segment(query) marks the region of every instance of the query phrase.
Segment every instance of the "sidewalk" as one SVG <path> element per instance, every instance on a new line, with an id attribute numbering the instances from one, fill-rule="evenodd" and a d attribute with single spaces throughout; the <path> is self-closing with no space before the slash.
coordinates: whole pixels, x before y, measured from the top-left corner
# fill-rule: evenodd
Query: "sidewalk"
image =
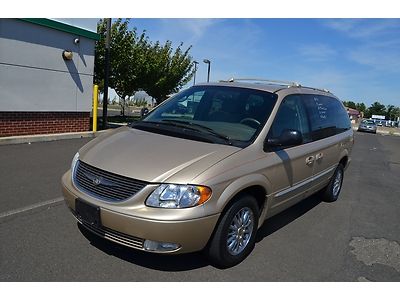
<path id="1" fill-rule="evenodd" d="M 26 143 L 43 142 L 60 140 L 67 139 L 75 139 L 91 137 L 96 137 L 106 132 L 111 129 L 104 130 L 95 132 L 90 131 L 84 132 L 73 132 L 53 134 L 28 135 L 20 136 L 0 137 L 0 145 L 19 144 Z"/>

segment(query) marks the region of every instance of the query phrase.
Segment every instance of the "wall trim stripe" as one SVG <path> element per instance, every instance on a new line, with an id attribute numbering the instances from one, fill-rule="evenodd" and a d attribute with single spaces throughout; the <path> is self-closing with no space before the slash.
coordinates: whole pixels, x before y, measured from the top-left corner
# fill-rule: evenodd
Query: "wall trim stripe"
<path id="1" fill-rule="evenodd" d="M 59 22 L 54 20 L 43 18 L 22 18 L 18 19 L 20 20 L 47 27 L 57 30 L 69 33 L 88 38 L 96 41 L 100 39 L 100 35 L 97 33 L 90 31 L 77 27 L 67 24 Z"/>

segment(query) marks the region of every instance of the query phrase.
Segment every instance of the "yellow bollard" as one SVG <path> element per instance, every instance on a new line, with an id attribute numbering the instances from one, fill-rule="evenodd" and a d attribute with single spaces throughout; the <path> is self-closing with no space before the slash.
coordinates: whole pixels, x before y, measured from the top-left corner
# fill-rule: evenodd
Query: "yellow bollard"
<path id="1" fill-rule="evenodd" d="M 96 132 L 97 130 L 97 120 L 98 102 L 98 85 L 94 85 L 93 90 L 93 132 Z"/>

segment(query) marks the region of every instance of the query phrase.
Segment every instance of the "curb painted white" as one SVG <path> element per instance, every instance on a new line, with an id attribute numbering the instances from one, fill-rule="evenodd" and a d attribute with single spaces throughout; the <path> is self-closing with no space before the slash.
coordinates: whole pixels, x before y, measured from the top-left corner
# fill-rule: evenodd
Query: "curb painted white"
<path id="1" fill-rule="evenodd" d="M 66 139 L 75 139 L 80 138 L 95 137 L 100 135 L 106 132 L 111 129 L 106 129 L 108 130 L 104 130 L 96 132 L 88 131 L 90 132 L 74 132 L 68 133 L 50 134 L 32 135 L 18 136 L 4 137 L 0 137 L 0 145 L 18 144 L 27 143 L 39 142 L 54 141 Z"/>

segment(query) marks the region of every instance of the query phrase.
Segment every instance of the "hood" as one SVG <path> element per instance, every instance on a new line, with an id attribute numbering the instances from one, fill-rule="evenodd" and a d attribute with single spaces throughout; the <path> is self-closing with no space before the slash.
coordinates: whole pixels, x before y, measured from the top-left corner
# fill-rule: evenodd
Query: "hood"
<path id="1" fill-rule="evenodd" d="M 191 183 L 191 180 L 221 160 L 242 149 L 241 148 L 225 145 L 208 143 L 168 136 L 140 130 L 124 126 L 109 133 L 107 133 L 93 140 L 80 149 L 80 159 L 86 163 L 98 168 L 121 175 L 149 182 Z"/>

